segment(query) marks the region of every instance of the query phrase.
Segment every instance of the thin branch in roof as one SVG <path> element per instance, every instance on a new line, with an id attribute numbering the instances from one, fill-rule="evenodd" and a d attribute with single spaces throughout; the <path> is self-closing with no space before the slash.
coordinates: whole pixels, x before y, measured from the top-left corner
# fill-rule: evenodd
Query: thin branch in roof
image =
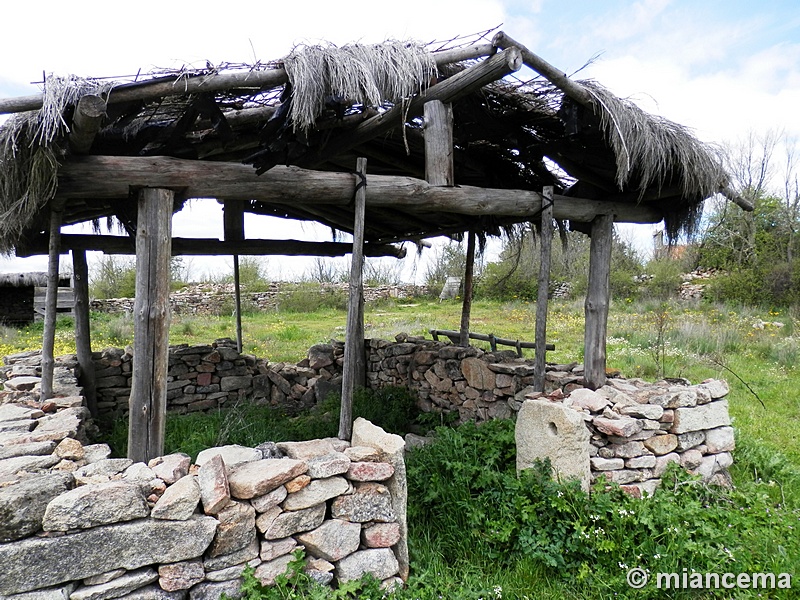
<path id="1" fill-rule="evenodd" d="M 354 44 L 340 47 L 318 45 L 297 47 L 283 61 L 292 89 L 291 118 L 295 127 L 304 130 L 312 129 L 317 119 L 330 101 L 368 106 L 381 106 L 387 103 L 396 103 L 423 90 L 437 73 L 436 65 L 432 56 L 423 46 L 414 42 L 389 41 L 383 44 L 369 45 Z"/>

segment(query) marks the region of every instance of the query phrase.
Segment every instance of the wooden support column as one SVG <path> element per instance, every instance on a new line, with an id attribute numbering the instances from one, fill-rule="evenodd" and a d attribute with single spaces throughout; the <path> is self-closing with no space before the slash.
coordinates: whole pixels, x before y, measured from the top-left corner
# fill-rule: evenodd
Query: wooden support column
<path id="1" fill-rule="evenodd" d="M 356 171 L 359 184 L 356 189 L 354 213 L 353 246 L 349 284 L 348 312 L 346 326 L 340 419 L 338 437 L 343 440 L 350 440 L 352 433 L 352 409 L 353 393 L 357 387 L 364 387 L 366 375 L 363 312 L 364 303 L 363 296 L 363 270 L 364 256 L 363 252 L 366 192 L 366 158 L 360 157 L 357 161 Z"/>
<path id="2" fill-rule="evenodd" d="M 463 293 L 462 310 L 460 328 L 459 345 L 464 347 L 469 346 L 469 338 L 470 320 L 474 278 L 475 242 L 476 234 L 471 229 L 468 233 L 467 251 L 464 280 L 463 283 Z"/>
<path id="3" fill-rule="evenodd" d="M 134 347 L 133 370 L 130 401 L 130 420 L 128 442 L 128 457 L 136 462 L 146 462 L 163 454 L 166 408 L 168 356 L 168 340 L 170 316 L 169 294 L 170 290 L 170 260 L 171 220 L 174 192 L 166 189 L 143 188 L 139 193 L 136 245 L 136 294 L 134 306 Z"/>
<path id="4" fill-rule="evenodd" d="M 539 239 L 540 245 L 540 268 L 538 280 L 536 314 L 534 379 L 533 384 L 535 391 L 544 392 L 546 365 L 546 339 L 547 329 L 548 295 L 550 279 L 551 250 L 553 233 L 552 225 L 553 217 L 553 186 L 546 186 L 543 190 L 543 208 L 541 214 L 541 227 Z"/>
<path id="5" fill-rule="evenodd" d="M 453 141 L 453 113 L 451 104 L 446 104 L 439 100 L 432 100 L 424 104 L 425 179 L 432 186 L 454 186 Z"/>
<path id="6" fill-rule="evenodd" d="M 589 275 L 588 288 L 585 304 L 584 376 L 586 388 L 596 389 L 604 385 L 606 380 L 606 339 L 609 304 L 609 291 L 610 269 L 614 215 L 599 215 L 592 221 L 591 232 Z"/>
<path id="7" fill-rule="evenodd" d="M 233 241 L 244 241 L 244 214 L 242 201 L 236 200 L 226 200 L 224 206 L 224 237 L 226 242 Z M 241 296 L 239 262 L 239 255 L 234 253 L 233 260 L 235 303 L 235 308 L 237 351 L 242 353 L 242 331 L 241 308 Z"/>
<path id="8" fill-rule="evenodd" d="M 49 255 L 43 336 L 42 345 L 40 396 L 42 403 L 53 396 L 54 368 L 54 357 L 55 333 L 57 317 L 57 305 L 59 277 L 60 231 L 63 214 L 63 204 L 51 202 L 48 255 Z"/>
<path id="9" fill-rule="evenodd" d="M 78 362 L 80 369 L 79 383 L 82 387 L 88 408 L 93 418 L 98 418 L 98 412 L 95 381 L 95 369 L 92 357 L 89 311 L 88 269 L 85 250 L 72 250 L 73 274 L 73 280 L 75 299 L 74 311 L 76 347 Z"/>

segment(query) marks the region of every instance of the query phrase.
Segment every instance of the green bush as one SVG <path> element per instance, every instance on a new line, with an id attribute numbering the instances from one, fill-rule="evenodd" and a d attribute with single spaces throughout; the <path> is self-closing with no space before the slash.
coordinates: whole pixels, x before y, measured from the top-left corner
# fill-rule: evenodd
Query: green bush
<path id="1" fill-rule="evenodd" d="M 346 310 L 348 302 L 347 292 L 341 289 L 325 287 L 315 283 L 300 283 L 280 292 L 278 298 L 278 308 L 282 311 L 294 313 L 304 313 L 313 312 L 325 309 Z"/>

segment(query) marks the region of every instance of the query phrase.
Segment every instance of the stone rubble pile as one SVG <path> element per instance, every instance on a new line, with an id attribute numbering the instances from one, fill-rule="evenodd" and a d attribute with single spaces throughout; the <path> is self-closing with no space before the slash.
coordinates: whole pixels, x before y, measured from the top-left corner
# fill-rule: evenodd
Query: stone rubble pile
<path id="1" fill-rule="evenodd" d="M 302 547 L 306 555 L 304 570 L 322 584 L 359 578 L 369 572 L 389 585 L 401 584 L 408 574 L 404 441 L 362 419 L 355 420 L 351 444 L 337 439 L 264 444 L 256 448 L 229 446 L 202 451 L 193 465 L 186 454 L 173 454 L 152 460 L 147 464 L 111 458 L 107 444 L 86 445 L 85 431 L 89 413 L 82 407 L 68 407 L 49 414 L 33 406 L 11 402 L 0 405 L 0 597 L 5 600 L 101 600 L 118 597 L 127 600 L 215 600 L 223 594 L 238 599 L 243 570 L 249 566 L 264 585 L 271 585 L 293 559 L 293 551 Z"/>
<path id="2" fill-rule="evenodd" d="M 735 441 L 726 399 L 729 389 L 724 381 L 711 379 L 695 385 L 683 380 L 648 383 L 638 379 L 609 379 L 608 384 L 595 391 L 583 388 L 573 390 L 567 396 L 559 392 L 548 395 L 529 394 L 520 411 L 517 423 L 518 468 L 525 468 L 538 458 L 550 458 L 555 470 L 563 477 L 579 479 L 585 488 L 602 477 L 616 483 L 634 496 L 652 495 L 669 465 L 674 462 L 707 482 L 720 485 L 731 485 L 728 469 L 732 464 Z"/>

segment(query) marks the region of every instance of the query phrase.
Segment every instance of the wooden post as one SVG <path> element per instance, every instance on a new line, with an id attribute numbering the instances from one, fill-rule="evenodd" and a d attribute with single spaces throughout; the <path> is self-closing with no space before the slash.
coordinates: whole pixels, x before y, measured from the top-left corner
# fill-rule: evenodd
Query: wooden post
<path id="1" fill-rule="evenodd" d="M 85 154 L 89 151 L 106 115 L 106 103 L 104 99 L 95 95 L 87 95 L 80 98 L 76 106 L 69 138 L 70 149 L 77 154 Z"/>
<path id="2" fill-rule="evenodd" d="M 475 232 L 471 230 L 468 233 L 467 253 L 466 257 L 465 274 L 463 285 L 463 295 L 459 345 L 464 347 L 469 346 L 469 339 L 470 319 L 473 289 L 473 283 L 475 251 Z"/>
<path id="3" fill-rule="evenodd" d="M 85 250 L 72 250 L 73 276 L 75 299 L 74 311 L 75 315 L 75 331 L 77 358 L 80 369 L 79 383 L 82 387 L 88 408 L 93 418 L 98 418 L 98 412 L 95 382 L 95 370 L 92 358 L 90 325 L 89 318 L 88 269 Z"/>
<path id="4" fill-rule="evenodd" d="M 237 200 L 226 200 L 224 206 L 224 233 L 225 241 L 244 241 L 244 215 L 242 202 Z M 238 254 L 233 255 L 234 278 L 236 333 L 237 339 L 237 352 L 242 353 L 242 331 L 241 308 L 241 294 L 240 281 L 239 258 Z"/>
<path id="5" fill-rule="evenodd" d="M 358 157 L 357 162 L 358 183 L 364 183 L 356 188 L 354 213 L 353 244 L 349 289 L 348 310 L 343 372 L 340 420 L 338 437 L 343 440 L 350 440 L 352 433 L 352 409 L 353 393 L 357 387 L 364 387 L 366 374 L 363 314 L 363 269 L 364 257 L 363 252 L 366 194 L 366 158 Z"/>
<path id="6" fill-rule="evenodd" d="M 439 100 L 431 100 L 423 105 L 424 117 L 425 169 L 425 180 L 432 186 L 454 186 L 453 139 L 453 113 L 451 104 L 446 104 Z"/>
<path id="7" fill-rule="evenodd" d="M 146 462 L 163 454 L 166 408 L 168 356 L 168 340 L 170 316 L 169 294 L 170 290 L 170 260 L 171 220 L 174 192 L 166 189 L 143 188 L 139 193 L 136 245 L 136 294 L 134 306 L 134 356 L 130 403 L 130 419 L 128 443 L 128 457 L 136 462 Z"/>
<path id="8" fill-rule="evenodd" d="M 540 248 L 541 252 L 536 311 L 534 380 L 533 384 L 535 391 L 544 392 L 546 365 L 546 343 L 548 300 L 550 277 L 551 249 L 552 244 L 553 186 L 545 186 L 543 190 L 543 208 L 541 214 Z"/>
<path id="9" fill-rule="evenodd" d="M 48 256 L 49 255 L 43 336 L 41 365 L 42 373 L 40 388 L 40 399 L 42 403 L 53 396 L 55 331 L 57 318 L 57 305 L 59 281 L 60 228 L 63 214 L 63 205 L 51 201 Z"/>
<path id="10" fill-rule="evenodd" d="M 606 338 L 609 303 L 609 284 L 614 215 L 599 215 L 592 221 L 591 232 L 589 275 L 588 289 L 585 304 L 584 374 L 585 386 L 591 389 L 596 389 L 604 385 L 606 380 Z"/>

